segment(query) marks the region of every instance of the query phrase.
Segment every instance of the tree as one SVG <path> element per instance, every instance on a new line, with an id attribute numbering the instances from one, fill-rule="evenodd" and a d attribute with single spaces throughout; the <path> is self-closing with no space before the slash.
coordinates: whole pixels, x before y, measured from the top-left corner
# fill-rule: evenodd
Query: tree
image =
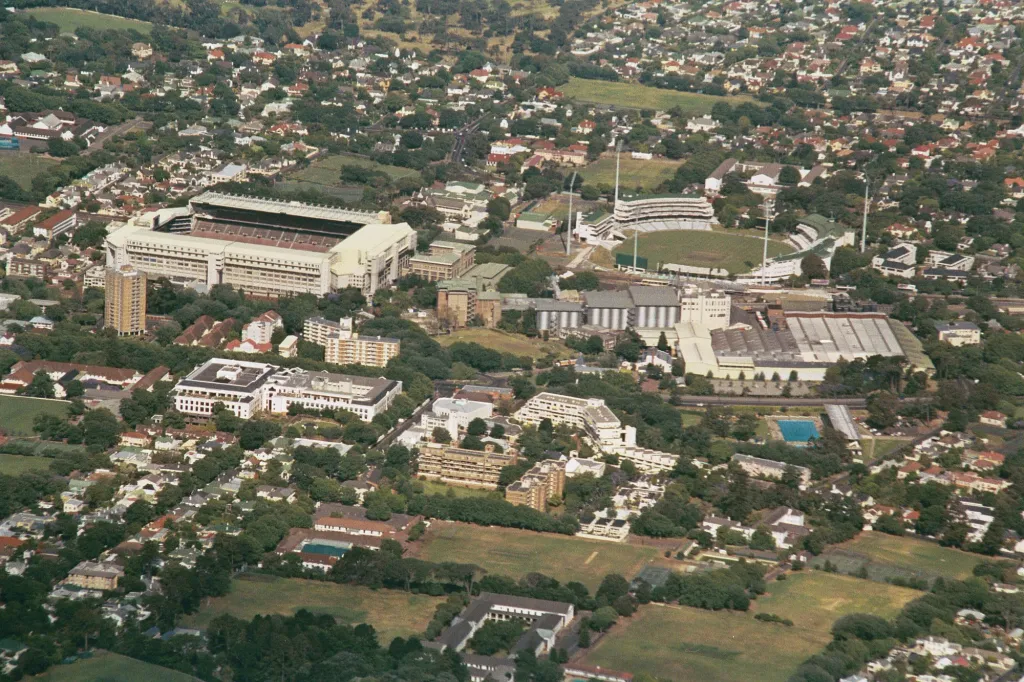
<path id="1" fill-rule="evenodd" d="M 779 176 L 779 183 L 785 185 L 795 185 L 801 180 L 801 176 L 799 170 L 793 166 L 787 165 L 781 169 Z"/>
<path id="2" fill-rule="evenodd" d="M 90 450 L 101 451 L 114 447 L 119 441 L 120 435 L 120 424 L 116 416 L 105 407 L 88 411 L 83 418 L 81 424 L 83 432 L 83 441 Z"/>
<path id="3" fill-rule="evenodd" d="M 449 432 L 444 427 L 435 427 L 433 430 L 431 435 L 434 442 L 446 444 L 451 443 L 452 438 Z"/>
<path id="4" fill-rule="evenodd" d="M 670 351 L 670 347 L 667 338 L 666 334 L 663 330 L 660 334 L 657 344 L 657 348 L 659 351 L 668 352 Z"/>
<path id="5" fill-rule="evenodd" d="M 33 376 L 33 378 L 29 385 L 19 390 L 19 394 L 30 397 L 45 398 L 55 398 L 56 394 L 54 384 L 45 370 L 38 370 Z"/>
<path id="6" fill-rule="evenodd" d="M 829 279 L 829 274 L 828 268 L 822 258 L 816 254 L 810 253 L 801 260 L 801 271 L 803 275 L 809 279 Z"/>
<path id="7" fill-rule="evenodd" d="M 483 419 L 478 417 L 470 421 L 467 427 L 467 435 L 477 437 L 484 436 L 487 432 L 487 424 Z"/>
<path id="8" fill-rule="evenodd" d="M 867 422 L 871 427 L 878 429 L 885 429 L 894 426 L 898 418 L 899 408 L 899 402 L 896 396 L 887 391 L 878 391 L 868 396 L 867 405 L 869 414 Z"/>
<path id="9" fill-rule="evenodd" d="M 507 198 L 498 196 L 491 199 L 487 202 L 486 211 L 488 215 L 496 217 L 503 222 L 509 220 L 511 213 L 511 205 Z"/>

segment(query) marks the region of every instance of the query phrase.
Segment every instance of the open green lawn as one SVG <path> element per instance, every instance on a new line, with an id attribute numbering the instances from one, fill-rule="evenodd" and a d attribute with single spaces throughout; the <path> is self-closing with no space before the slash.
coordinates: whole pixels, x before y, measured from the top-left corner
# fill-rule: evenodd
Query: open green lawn
<path id="1" fill-rule="evenodd" d="M 43 471 L 47 471 L 52 460 L 46 457 L 26 456 L 6 454 L 0 454 L 0 473 L 10 475 L 18 475 L 25 473 Z"/>
<path id="2" fill-rule="evenodd" d="M 418 174 L 415 170 L 398 166 L 382 165 L 364 157 L 344 154 L 324 156 L 316 159 L 306 168 L 297 171 L 289 176 L 292 179 L 313 184 L 338 187 L 345 185 L 340 178 L 341 167 L 345 165 L 363 167 L 385 172 L 393 179 L 397 179 Z"/>
<path id="3" fill-rule="evenodd" d="M 91 658 L 80 660 L 68 665 L 58 665 L 39 675 L 27 678 L 33 682 L 138 682 L 142 680 L 149 682 L 192 682 L 198 679 L 184 673 L 109 652 L 97 651 Z"/>
<path id="4" fill-rule="evenodd" d="M 888 438 L 872 438 L 862 440 L 862 445 L 869 460 L 881 459 L 913 441 L 910 439 Z"/>
<path id="5" fill-rule="evenodd" d="M 529 356 L 534 359 L 546 356 L 550 353 L 560 358 L 567 358 L 572 357 L 574 353 L 566 346 L 560 342 L 554 341 L 545 342 L 523 336 L 492 329 L 480 328 L 465 328 L 450 334 L 434 337 L 440 344 L 446 347 L 458 342 L 473 342 L 503 353 L 511 353 L 518 356 Z"/>
<path id="6" fill-rule="evenodd" d="M 658 187 L 661 183 L 672 178 L 682 162 L 663 159 L 642 160 L 629 158 L 620 158 L 620 186 L 628 188 L 654 189 Z M 605 184 L 614 187 L 616 165 L 614 157 L 603 157 L 588 165 L 581 171 L 581 175 L 588 185 L 596 185 Z"/>
<path id="7" fill-rule="evenodd" d="M 270 614 L 292 615 L 302 608 L 315 613 L 331 615 L 342 624 L 370 623 L 377 630 L 379 641 L 385 646 L 396 636 L 406 637 L 422 633 L 433 616 L 436 606 L 442 599 L 391 590 L 372 590 L 365 587 L 299 579 L 274 578 L 269 576 L 250 576 L 232 581 L 232 591 L 225 597 L 213 599 L 196 614 L 185 619 L 188 625 L 203 629 L 217 616 L 225 613 L 247 620 L 257 615 Z"/>
<path id="8" fill-rule="evenodd" d="M 29 436 L 34 435 L 32 427 L 35 416 L 39 414 L 49 414 L 62 417 L 66 416 L 68 411 L 68 403 L 57 401 L 6 395 L 0 395 L 0 428 L 7 436 Z"/>
<path id="9" fill-rule="evenodd" d="M 830 627 L 840 616 L 863 611 L 890 618 L 909 600 L 920 594 L 914 591 L 831 574 L 809 572 L 769 586 L 769 592 L 754 603 L 756 611 L 777 614 L 795 621 L 793 627 L 755 621 L 753 613 L 715 612 L 685 607 L 650 604 L 641 608 L 637 615 L 617 626 L 584 657 L 586 664 L 650 675 L 675 682 L 784 682 L 806 658 L 822 649 L 830 640 Z"/>
<path id="10" fill-rule="evenodd" d="M 716 96 L 683 92 L 647 86 L 636 83 L 593 80 L 571 77 L 568 83 L 558 88 L 565 96 L 586 103 L 636 109 L 649 109 L 664 111 L 679 106 L 685 114 L 692 116 L 710 113 L 715 103 L 725 101 L 732 105 L 755 101 L 748 96 Z"/>
<path id="11" fill-rule="evenodd" d="M 971 575 L 973 569 L 984 557 L 955 549 L 943 547 L 935 543 L 911 537 L 898 537 L 876 532 L 863 532 L 852 540 L 833 547 L 816 559 L 820 562 L 831 560 L 843 573 L 853 573 L 866 565 L 872 578 L 878 580 L 894 577 L 917 577 L 932 579 L 939 577 L 963 579 Z"/>
<path id="12" fill-rule="evenodd" d="M 48 7 L 28 10 L 30 14 L 38 20 L 56 24 L 62 32 L 73 32 L 80 27 L 84 28 L 104 30 L 126 30 L 133 29 L 143 34 L 149 34 L 152 28 L 152 23 L 103 13 L 63 7 Z"/>
<path id="13" fill-rule="evenodd" d="M 59 164 L 59 160 L 23 151 L 14 152 L 10 151 L 0 151 L 0 174 L 9 177 L 17 183 L 21 188 L 26 190 L 31 189 L 33 179 L 44 171 Z"/>
<path id="14" fill-rule="evenodd" d="M 691 231 L 685 230 L 655 232 L 641 234 L 638 241 L 638 256 L 648 258 L 648 269 L 654 269 L 660 264 L 672 263 L 700 267 L 723 268 L 734 274 L 747 272 L 761 262 L 763 253 L 763 235 L 759 238 L 755 230 Z M 769 239 L 768 258 L 792 252 L 793 248 L 784 242 Z M 633 240 L 630 232 L 624 242 L 614 252 L 633 255 Z"/>
<path id="15" fill-rule="evenodd" d="M 504 575 L 517 579 L 531 572 L 539 572 L 563 582 L 580 581 L 594 591 L 607 574 L 616 572 L 630 579 L 645 565 L 660 556 L 656 548 L 501 528 L 489 528 L 459 524 L 435 524 L 426 535 L 421 557 L 430 561 L 450 561 L 476 564 L 493 574 Z"/>

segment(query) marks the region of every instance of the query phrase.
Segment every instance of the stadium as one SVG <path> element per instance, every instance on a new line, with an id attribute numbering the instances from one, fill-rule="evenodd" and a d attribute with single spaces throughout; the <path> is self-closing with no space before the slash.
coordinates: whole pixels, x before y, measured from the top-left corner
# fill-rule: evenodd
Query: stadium
<path id="1" fill-rule="evenodd" d="M 352 286 L 369 296 L 396 281 L 415 248 L 415 232 L 405 223 L 391 224 L 388 212 L 357 211 L 297 202 L 210 192 L 194 197 L 187 208 L 162 209 L 137 215 L 125 224 L 112 224 L 106 242 L 107 266 L 131 265 L 154 277 L 164 277 L 177 284 L 206 285 L 229 284 L 248 293 L 269 298 L 307 293 L 319 296 Z"/>

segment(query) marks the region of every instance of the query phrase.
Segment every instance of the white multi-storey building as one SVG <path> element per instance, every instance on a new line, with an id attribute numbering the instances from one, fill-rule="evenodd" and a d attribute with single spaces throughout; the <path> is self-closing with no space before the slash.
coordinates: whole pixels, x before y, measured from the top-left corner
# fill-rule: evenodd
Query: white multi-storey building
<path id="1" fill-rule="evenodd" d="M 699 195 L 671 194 L 662 194 L 619 198 L 615 205 L 614 214 L 615 220 L 620 226 L 640 222 L 662 220 L 693 221 L 696 226 L 706 227 L 715 220 L 713 207 L 706 197 Z"/>
<path id="2" fill-rule="evenodd" d="M 477 418 L 484 419 L 490 419 L 493 414 L 493 405 L 488 402 L 451 398 L 440 398 L 434 402 L 431 411 L 421 414 L 420 426 L 428 432 L 436 428 L 444 428 L 454 439 L 461 430 L 465 430 L 471 421 Z"/>
<path id="3" fill-rule="evenodd" d="M 213 415 L 214 406 L 219 403 L 239 418 L 248 419 L 260 412 L 287 413 L 289 405 L 296 404 L 313 409 L 346 409 L 368 422 L 389 408 L 402 389 L 402 382 L 386 379 L 307 371 L 297 368 L 281 368 L 271 364 L 212 358 L 189 374 L 176 385 L 172 393 L 176 410 L 192 417 L 207 418 Z"/>

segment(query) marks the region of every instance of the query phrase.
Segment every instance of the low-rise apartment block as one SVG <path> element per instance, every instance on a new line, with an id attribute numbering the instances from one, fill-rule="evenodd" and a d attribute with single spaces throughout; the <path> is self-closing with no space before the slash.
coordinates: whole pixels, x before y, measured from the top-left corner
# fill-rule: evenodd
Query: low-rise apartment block
<path id="1" fill-rule="evenodd" d="M 426 444 L 420 450 L 418 461 L 418 474 L 424 478 L 466 487 L 488 489 L 493 490 L 497 488 L 502 468 L 514 464 L 517 458 L 514 454 L 494 452 L 492 444 L 483 451 L 471 450 L 443 444 Z"/>
<path id="2" fill-rule="evenodd" d="M 795 471 L 799 477 L 802 485 L 807 485 L 811 479 L 811 472 L 808 468 L 742 454 L 734 454 L 732 460 L 750 475 L 776 479 L 782 479 L 788 469 Z"/>
<path id="3" fill-rule="evenodd" d="M 321 317 L 316 317 L 305 320 L 303 334 L 306 340 L 325 348 L 325 361 L 334 364 L 358 364 L 379 367 L 385 367 L 391 359 L 398 356 L 400 349 L 400 340 L 396 338 L 373 336 L 363 336 L 353 331 L 353 318 L 343 318 L 336 323 Z"/>
<path id="4" fill-rule="evenodd" d="M 945 342 L 957 347 L 969 345 L 977 345 L 981 343 L 981 330 L 976 324 L 969 322 L 962 321 L 950 323 L 938 323 L 934 324 L 939 340 Z"/>
<path id="5" fill-rule="evenodd" d="M 517 481 L 507 486 L 505 493 L 505 500 L 513 504 L 527 506 L 542 512 L 547 512 L 549 499 L 562 497 L 565 488 L 566 470 L 565 462 L 554 460 L 546 460 L 536 464 Z"/>
<path id="6" fill-rule="evenodd" d="M 71 570 L 64 583 L 86 589 L 107 591 L 116 589 L 120 578 L 124 577 L 124 570 L 116 564 L 84 561 Z"/>
<path id="7" fill-rule="evenodd" d="M 460 278 L 474 266 L 475 260 L 475 247 L 471 245 L 448 241 L 434 241 L 426 252 L 412 256 L 409 260 L 407 274 L 417 276 L 431 282 Z"/>

